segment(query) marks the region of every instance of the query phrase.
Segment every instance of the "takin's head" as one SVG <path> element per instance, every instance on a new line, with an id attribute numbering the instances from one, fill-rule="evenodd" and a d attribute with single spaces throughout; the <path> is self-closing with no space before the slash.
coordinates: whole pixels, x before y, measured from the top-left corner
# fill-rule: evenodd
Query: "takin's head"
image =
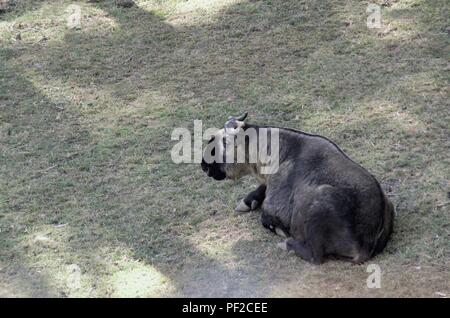
<path id="1" fill-rule="evenodd" d="M 248 162 L 247 157 L 248 150 L 245 146 L 245 138 L 237 138 L 245 129 L 245 120 L 247 116 L 247 113 L 246 113 L 238 117 L 230 117 L 224 125 L 224 128 L 219 130 L 212 136 L 204 150 L 201 166 L 203 171 L 216 180 L 233 179 L 237 179 L 249 173 L 249 165 L 244 162 Z M 239 154 L 243 155 L 245 158 L 238 158 Z"/>

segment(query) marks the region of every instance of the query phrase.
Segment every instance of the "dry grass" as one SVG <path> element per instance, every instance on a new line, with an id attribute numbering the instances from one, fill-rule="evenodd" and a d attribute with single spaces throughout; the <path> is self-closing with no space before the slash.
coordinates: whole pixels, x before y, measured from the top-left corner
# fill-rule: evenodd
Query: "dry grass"
<path id="1" fill-rule="evenodd" d="M 140 1 L 132 8 L 118 8 L 113 1 L 84 2 L 64 1 L 18 1 L 13 10 L 0 15 L 0 296 L 276 296 L 437 297 L 436 292 L 450 295 L 450 199 L 449 20 L 448 3 L 444 0 L 398 0 L 382 8 L 382 29 L 367 29 L 366 1 L 197 0 L 183 1 L 153 1 Z M 218 127 L 229 114 L 236 114 L 248 109 L 253 122 L 291 127 L 328 136 L 377 176 L 392 197 L 398 211 L 394 237 L 384 253 L 372 261 L 382 268 L 382 289 L 366 288 L 366 267 L 333 261 L 315 267 L 274 247 L 279 240 L 261 227 L 258 213 L 234 215 L 234 203 L 254 186 L 253 180 L 220 183 L 207 179 L 197 165 L 174 165 L 170 159 L 170 135 L 173 127 L 192 127 L 194 119 L 203 119 L 205 125 Z M 81 28 L 68 29 L 66 8 L 75 2 L 82 8 Z M 81 272 L 81 285 L 68 284 L 77 266 Z"/>

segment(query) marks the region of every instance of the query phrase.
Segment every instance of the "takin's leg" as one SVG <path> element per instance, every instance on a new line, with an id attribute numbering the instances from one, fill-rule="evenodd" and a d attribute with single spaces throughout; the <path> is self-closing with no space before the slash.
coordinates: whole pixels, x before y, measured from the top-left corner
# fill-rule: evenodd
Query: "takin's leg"
<path id="1" fill-rule="evenodd" d="M 240 201 L 235 209 L 235 211 L 240 212 L 248 212 L 252 210 L 255 210 L 260 207 L 265 198 L 266 186 L 267 185 L 260 185 L 257 189 L 249 193 L 245 198 Z"/>
<path id="2" fill-rule="evenodd" d="M 279 219 L 263 211 L 261 215 L 261 222 L 263 226 L 278 235 L 285 238 L 289 237 L 289 229 L 285 227 Z"/>
<path id="3" fill-rule="evenodd" d="M 295 254 L 305 260 L 314 264 L 319 264 L 323 263 L 324 257 L 324 238 L 320 233 L 317 235 L 315 235 L 307 240 L 303 241 L 296 239 L 292 238 L 288 238 L 284 243 L 279 244 L 280 248 L 284 246 L 287 251 L 292 250 L 296 253 Z"/>
<path id="4" fill-rule="evenodd" d="M 355 263 L 359 263 L 367 260 L 367 254 L 361 247 L 352 230 L 353 226 L 354 205 L 352 203 L 352 197 L 330 186 L 325 187 L 319 187 L 312 197 L 301 206 L 301 213 L 296 213 L 291 219 L 291 238 L 285 241 L 285 246 L 287 250 L 293 250 L 298 256 L 307 261 L 317 264 L 321 264 L 326 256 L 332 255 L 349 260 Z"/>

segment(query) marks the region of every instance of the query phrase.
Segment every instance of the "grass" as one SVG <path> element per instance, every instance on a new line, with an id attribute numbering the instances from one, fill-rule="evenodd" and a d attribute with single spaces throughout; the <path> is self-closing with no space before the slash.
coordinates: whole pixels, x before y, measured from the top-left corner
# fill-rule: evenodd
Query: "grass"
<path id="1" fill-rule="evenodd" d="M 367 29 L 366 1 L 191 0 L 187 1 L 137 1 L 133 8 L 121 8 L 113 1 L 84 2 L 62 1 L 18 1 L 13 9 L 0 15 L 0 296 L 109 297 L 197 296 L 380 297 L 433 297 L 450 293 L 450 201 L 449 6 L 445 0 L 414 0 L 382 1 L 382 29 Z M 395 233 L 385 252 L 371 261 L 382 268 L 382 289 L 367 289 L 367 264 L 356 266 L 332 260 L 321 266 L 311 265 L 274 247 L 281 240 L 262 229 L 257 212 L 238 216 L 233 211 L 236 202 L 256 185 L 254 180 L 215 182 L 206 178 L 198 165 L 175 165 L 170 161 L 171 133 L 174 127 L 193 127 L 193 119 L 202 119 L 205 127 L 220 127 L 228 116 L 248 109 L 251 122 L 284 126 L 321 134 L 331 138 L 379 179 L 397 207 Z M 68 29 L 66 7 L 75 3 L 81 7 L 81 27 Z"/>

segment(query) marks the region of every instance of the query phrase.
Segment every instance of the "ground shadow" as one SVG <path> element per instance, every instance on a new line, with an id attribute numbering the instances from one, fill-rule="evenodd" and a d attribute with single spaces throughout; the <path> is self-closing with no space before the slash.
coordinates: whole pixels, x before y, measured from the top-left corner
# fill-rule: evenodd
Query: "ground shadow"
<path id="1" fill-rule="evenodd" d="M 18 139 L 5 143 L 8 148 L 21 144 L 27 151 L 40 153 L 39 174 L 27 175 L 21 170 L 29 161 L 16 153 L 6 160 L 18 164 L 6 166 L 5 175 L 18 174 L 32 189 L 30 193 L 17 192 L 8 202 L 9 211 L 46 211 L 46 217 L 27 221 L 37 227 L 47 224 L 68 224 L 72 228 L 61 238 L 65 243 L 64 248 L 74 262 L 105 265 L 96 259 L 105 250 L 128 249 L 134 258 L 154 267 L 174 283 L 178 293 L 184 296 L 213 297 L 267 296 L 270 292 L 270 279 L 281 281 L 287 277 L 286 271 L 279 277 L 266 275 L 284 255 L 273 249 L 276 239 L 258 230 L 252 237 L 235 241 L 231 256 L 239 259 L 237 268 L 209 254 L 197 245 L 196 231 L 225 232 L 212 227 L 208 220 L 216 221 L 241 235 L 240 223 L 246 231 L 260 225 L 255 214 L 245 220 L 235 218 L 225 221 L 231 206 L 238 190 L 227 184 L 209 184 L 196 166 L 180 167 L 170 163 L 170 132 L 173 127 L 190 125 L 199 116 L 217 126 L 230 114 L 246 109 L 262 122 L 294 127 L 308 123 L 312 126 L 316 117 L 331 118 L 340 116 L 344 119 L 333 127 L 334 141 L 366 152 L 364 141 L 385 138 L 386 133 L 407 136 L 409 127 L 399 129 L 396 122 L 383 116 L 364 116 L 358 105 L 382 99 L 401 80 L 422 73 L 426 64 L 402 65 L 408 61 L 396 60 L 398 50 L 413 51 L 427 61 L 440 48 L 434 40 L 422 47 L 415 41 L 400 43 L 386 33 L 370 33 L 359 26 L 365 20 L 357 16 L 352 24 L 344 14 L 346 5 L 322 1 L 281 2 L 243 1 L 224 8 L 212 19 L 190 25 L 176 19 L 168 22 L 162 17 L 136 6 L 128 9 L 118 9 L 113 2 L 93 2 L 118 25 L 114 30 L 73 30 L 66 33 L 62 42 L 38 43 L 25 54 L 38 54 L 39 65 L 24 65 L 37 68 L 38 78 L 47 78 L 53 83 L 68 83 L 81 93 L 98 92 L 105 97 L 86 105 L 89 96 L 81 96 L 78 102 L 61 99 L 61 103 L 50 100 L 35 90 L 31 82 L 21 84 L 33 90 L 24 97 L 15 92 L 15 98 L 39 102 L 30 113 L 24 104 L 10 102 L 6 120 L 13 125 L 13 132 L 33 130 L 43 136 L 29 145 Z M 423 230 L 417 235 L 405 229 L 423 217 L 410 214 L 409 207 L 401 205 L 400 239 L 416 246 L 423 238 Z M 443 136 L 442 124 L 430 118 L 425 124 Z M 398 99 L 392 113 L 418 100 Z M 346 114 L 354 110 L 361 118 L 345 124 Z M 419 170 L 428 163 L 419 155 L 418 162 L 409 170 Z M 161 108 L 140 108 L 147 97 L 149 104 L 160 104 Z M 380 175 L 387 173 L 391 166 L 380 167 L 372 163 Z M 19 233 L 4 238 L 11 247 Z M 406 109 L 413 120 L 423 113 Z M 445 112 L 444 104 L 436 103 L 433 109 Z M 20 70 L 9 68 L 4 71 L 9 74 L 20 74 Z M 25 111 L 19 116 L 12 110 L 16 105 Z M 289 268 L 299 272 L 305 264 L 300 263 Z M 393 193 L 407 190 L 394 183 Z M 120 105 L 111 110 L 107 104 L 113 100 Z M 411 94 L 410 87 L 404 87 L 401 94 Z M 100 275 L 93 280 L 99 285 L 104 277 Z M 405 245 L 395 243 L 392 252 Z M 366 5 L 355 3 L 363 12 Z M 378 68 L 385 68 L 386 72 L 379 74 Z M 44 104 L 48 112 L 40 112 Z M 26 123 L 29 117 L 38 120 Z M 373 43 L 373 50 L 365 42 Z"/>

